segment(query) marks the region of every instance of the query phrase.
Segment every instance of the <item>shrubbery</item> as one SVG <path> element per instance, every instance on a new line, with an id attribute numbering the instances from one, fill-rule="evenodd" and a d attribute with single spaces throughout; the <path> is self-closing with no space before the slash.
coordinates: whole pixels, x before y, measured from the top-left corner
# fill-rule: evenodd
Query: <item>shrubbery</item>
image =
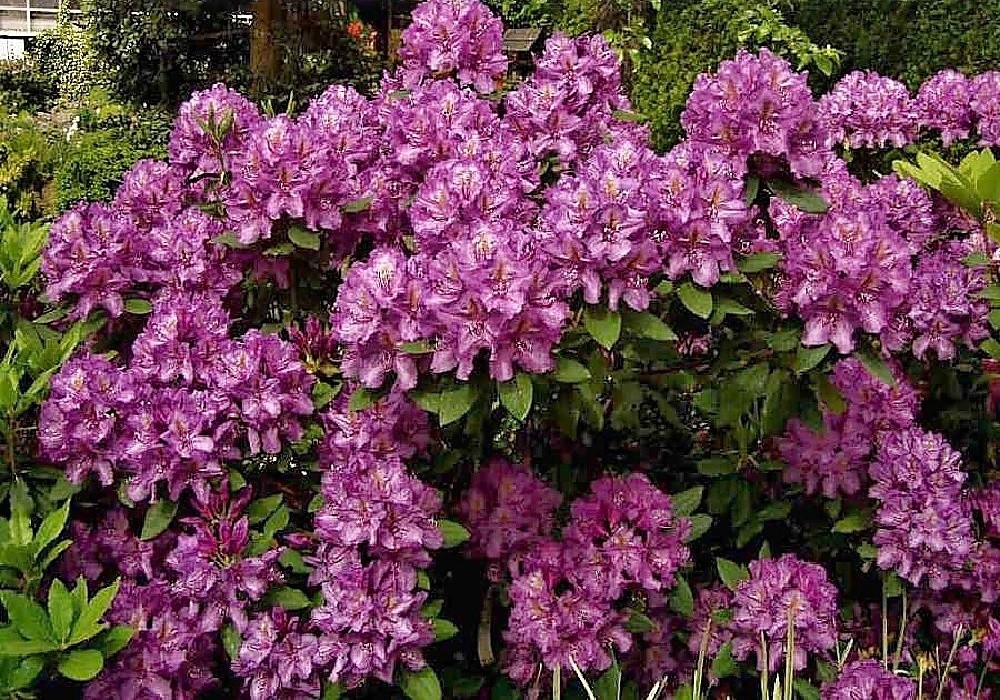
<path id="1" fill-rule="evenodd" d="M 997 484 L 1000 311 L 1000 73 L 935 75 L 916 93 L 877 73 L 851 73 L 816 97 L 805 74 L 771 51 L 743 52 L 696 79 L 681 114 L 681 143 L 659 155 L 624 92 L 616 51 L 602 37 L 552 37 L 529 79 L 505 90 L 502 27 L 481 4 L 431 0 L 416 9 L 395 71 L 372 98 L 335 84 L 295 115 L 270 116 L 223 84 L 195 94 L 178 110 L 164 159 L 134 163 L 109 202 L 75 205 L 50 227 L 1 222 L 0 432 L 9 518 L 0 522 L 0 602 L 10 618 L 0 629 L 0 686 L 98 698 L 142 687 L 159 697 L 478 697 L 851 699 L 988 698 L 1000 685 L 1000 488 Z M 965 155 L 952 163 L 926 149 L 938 142 Z"/>
<path id="2" fill-rule="evenodd" d="M 818 37 L 845 52 L 844 70 L 870 69 L 899 78 L 913 88 L 938 71 L 948 68 L 970 73 L 994 70 L 1000 63 L 1000 33 L 998 29 L 997 8 L 989 3 L 968 2 L 964 0 L 850 0 L 832 3 L 825 0 L 795 0 L 788 18 L 811 36 Z"/>

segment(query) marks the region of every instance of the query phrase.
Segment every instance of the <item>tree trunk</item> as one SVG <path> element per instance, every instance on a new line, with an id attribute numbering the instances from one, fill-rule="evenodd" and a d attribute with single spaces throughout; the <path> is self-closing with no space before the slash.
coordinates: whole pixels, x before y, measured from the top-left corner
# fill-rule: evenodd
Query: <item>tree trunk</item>
<path id="1" fill-rule="evenodd" d="M 280 56 L 276 50 L 275 39 L 276 22 L 281 21 L 279 16 L 281 9 L 279 0 L 253 0 L 253 21 L 251 35 L 251 58 L 250 63 L 252 92 L 257 95 L 265 93 L 273 83 L 280 66 Z"/>

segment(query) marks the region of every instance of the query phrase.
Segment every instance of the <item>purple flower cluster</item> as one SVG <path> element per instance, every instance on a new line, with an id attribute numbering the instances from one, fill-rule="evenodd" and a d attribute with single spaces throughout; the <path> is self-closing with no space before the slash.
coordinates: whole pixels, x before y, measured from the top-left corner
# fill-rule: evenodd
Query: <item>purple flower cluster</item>
<path id="1" fill-rule="evenodd" d="M 970 82 L 971 99 L 970 103 L 980 140 L 980 145 L 989 147 L 1000 145 L 1000 101 L 997 97 L 1000 92 L 1000 72 L 992 71 L 974 77 Z"/>
<path id="2" fill-rule="evenodd" d="M 980 145 L 988 147 L 1000 144 L 1000 101 L 997 96 L 1000 85 L 1000 73 L 988 72 L 969 79 L 961 73 L 950 69 L 942 71 L 924 81 L 914 99 L 903 84 L 870 71 L 856 71 L 844 77 L 831 92 L 820 100 L 821 119 L 835 140 L 844 143 L 850 148 L 880 148 L 890 145 L 898 148 L 914 142 L 923 130 L 937 132 L 946 147 L 975 133 L 979 135 Z"/>
<path id="3" fill-rule="evenodd" d="M 913 428 L 883 435 L 877 458 L 869 468 L 873 485 L 868 494 L 880 503 L 874 518 L 877 529 L 873 540 L 878 549 L 878 565 L 884 569 L 894 569 L 903 578 L 917 586 L 926 581 L 932 590 L 940 590 L 955 582 L 974 548 L 971 515 L 961 489 L 966 477 L 960 466 L 961 456 L 939 435 Z"/>
<path id="4" fill-rule="evenodd" d="M 820 694 L 823 700 L 853 700 L 863 698 L 873 700 L 916 700 L 916 684 L 910 679 L 896 675 L 887 670 L 880 661 L 870 659 L 850 663 L 845 665 L 837 679 L 824 685 Z"/>
<path id="5" fill-rule="evenodd" d="M 400 458 L 413 454 L 425 444 L 422 431 L 405 425 L 415 409 L 399 395 L 390 397 L 354 416 L 338 417 L 336 407 L 327 419 L 328 430 L 337 434 L 325 455 L 321 495 L 324 503 L 314 517 L 314 550 L 306 559 L 314 568 L 308 583 L 320 587 L 323 603 L 312 610 L 308 630 L 318 638 L 319 647 L 312 663 L 333 681 L 352 687 L 373 676 L 390 683 L 396 667 L 421 668 L 424 664 L 421 648 L 434 641 L 430 623 L 419 614 L 428 594 L 418 589 L 418 573 L 430 564 L 430 551 L 442 546 L 442 536 L 435 519 L 442 506 L 440 494 L 409 474 Z M 396 451 L 380 451 L 392 435 L 402 438 Z M 363 444 L 359 438 L 373 438 Z"/>
<path id="6" fill-rule="evenodd" d="M 919 406 L 919 396 L 895 367 L 896 386 L 890 386 L 870 373 L 858 359 L 848 358 L 839 361 L 834 368 L 831 379 L 834 386 L 842 396 L 847 407 L 839 413 L 822 406 L 823 428 L 818 432 L 796 419 L 789 421 L 786 434 L 779 444 L 779 453 L 787 465 L 784 476 L 787 483 L 802 483 L 807 494 L 821 493 L 828 498 L 858 495 L 867 482 L 869 464 L 877 446 L 886 432 L 906 430 L 914 424 Z"/>
<path id="7" fill-rule="evenodd" d="M 820 100 L 820 117 L 836 142 L 844 142 L 851 148 L 879 148 L 890 145 L 900 148 L 916 140 L 918 126 L 918 110 L 906 86 L 900 82 L 880 75 L 872 71 L 854 71 L 840 80 L 830 93 Z"/>
<path id="8" fill-rule="evenodd" d="M 740 583 L 735 592 L 733 602 L 733 617 L 730 624 L 733 636 L 733 657 L 745 661 L 752 653 L 756 656 L 758 668 L 763 669 L 765 660 L 761 647 L 762 636 L 766 644 L 767 667 L 772 672 L 781 668 L 786 652 L 786 640 L 789 623 L 794 627 L 794 642 L 793 663 L 796 670 L 805 668 L 810 654 L 825 655 L 837 642 L 837 590 L 829 581 L 826 571 L 817 564 L 801 561 L 793 555 L 787 554 L 777 559 L 762 559 L 750 563 L 750 578 Z"/>
<path id="9" fill-rule="evenodd" d="M 243 513 L 251 494 L 246 490 L 231 496 L 224 480 L 218 490 L 198 488 L 192 503 L 198 516 L 184 519 L 180 533 L 171 530 L 152 541 L 140 541 L 131 531 L 126 513 L 115 509 L 93 529 L 74 522 L 74 542 L 64 565 L 67 574 L 82 573 L 92 582 L 121 575 L 122 585 L 107 618 L 109 622 L 133 627 L 137 631 L 133 640 L 86 689 L 85 697 L 138 697 L 168 700 L 199 697 L 217 684 L 215 665 L 219 632 L 227 622 L 240 632 L 248 627 L 248 608 L 282 577 L 277 568 L 278 549 L 268 549 L 256 556 L 249 554 L 248 517 Z"/>
<path id="10" fill-rule="evenodd" d="M 65 465 L 69 477 L 78 484 L 92 471 L 106 487 L 118 475 L 126 482 L 129 495 L 135 502 L 155 498 L 158 483 L 165 482 L 170 499 L 177 500 L 182 491 L 222 475 L 222 462 L 262 452 L 279 453 L 283 442 L 298 440 L 302 433 L 301 419 L 314 411 L 310 395 L 313 377 L 304 372 L 294 347 L 276 337 L 252 331 L 239 340 L 228 338 L 229 318 L 219 302 L 206 296 L 170 293 L 158 297 L 146 327 L 134 342 L 129 364 L 123 370 L 100 356 L 85 355 L 70 362 L 53 378 L 51 395 L 42 408 L 39 423 L 41 455 L 53 463 Z"/>
<path id="11" fill-rule="evenodd" d="M 537 62 L 533 76 L 508 95 L 505 104 L 505 120 L 515 135 L 525 142 L 532 156 L 543 161 L 553 156 L 558 164 L 572 165 L 606 140 L 614 141 L 623 136 L 645 134 L 644 130 L 631 123 L 614 120 L 615 112 L 629 110 L 631 105 L 622 90 L 619 60 L 610 45 L 601 36 L 585 36 L 571 38 L 557 32 L 550 38 Z"/>
<path id="12" fill-rule="evenodd" d="M 931 353 L 941 360 L 950 360 L 956 356 L 957 347 L 963 345 L 973 348 L 990 335 L 987 320 L 990 304 L 977 296 L 988 284 L 983 268 L 970 267 L 963 262 L 974 250 L 970 242 L 954 240 L 946 242 L 936 249 L 922 255 L 914 270 L 907 301 L 897 310 L 896 318 L 882 339 L 886 348 L 895 351 L 909 348 L 914 356 L 921 359 Z"/>
<path id="13" fill-rule="evenodd" d="M 735 269 L 734 252 L 737 248 L 735 233 L 748 221 L 749 213 L 743 201 L 743 168 L 715 150 L 696 143 L 683 142 L 663 157 L 658 182 L 657 238 L 660 243 L 666 274 L 675 280 L 689 273 L 695 282 L 706 287 L 717 283 L 721 273 Z"/>
<path id="14" fill-rule="evenodd" d="M 251 135 L 261 124 L 263 119 L 256 107 L 245 97 L 221 84 L 216 84 L 211 89 L 194 93 L 190 99 L 181 106 L 170 137 L 169 146 L 170 162 L 198 176 L 204 174 L 220 175 L 231 168 L 234 156 L 242 152 L 251 139 Z"/>
<path id="15" fill-rule="evenodd" d="M 321 417 L 326 431 L 319 447 L 320 461 L 324 464 L 340 464 L 349 461 L 353 453 L 370 452 L 384 459 L 395 459 L 405 460 L 425 452 L 431 441 L 428 415 L 407 399 L 402 391 L 395 388 L 363 411 L 350 411 L 349 404 L 351 392 L 348 386 Z"/>
<path id="16" fill-rule="evenodd" d="M 315 698 L 320 697 L 321 681 L 315 670 L 326 649 L 322 648 L 317 636 L 304 630 L 305 626 L 300 619 L 292 616 L 279 606 L 258 614 L 250 620 L 243 633 L 243 639 L 237 658 L 233 660 L 232 670 L 237 677 L 244 679 L 247 694 L 251 700 Z"/>
<path id="17" fill-rule="evenodd" d="M 983 268 L 971 268 L 962 262 L 973 249 L 971 242 L 937 240 L 947 228 L 931 197 L 911 182 L 890 175 L 863 187 L 841 174 L 841 184 L 831 186 L 837 195 L 830 212 L 821 216 L 806 215 L 787 204 L 772 205 L 772 215 L 782 235 L 782 281 L 774 298 L 780 308 L 805 320 L 804 345 L 818 345 L 831 341 L 843 354 L 853 350 L 857 330 L 880 336 L 886 348 L 895 351 L 910 350 L 920 358 L 931 350 L 941 359 L 952 359 L 959 345 L 973 346 L 985 336 L 984 305 L 975 295 L 987 285 Z M 984 244 L 986 251 L 994 249 L 993 244 Z"/>
<path id="18" fill-rule="evenodd" d="M 741 174 L 746 170 L 752 156 L 756 167 L 766 169 L 783 161 L 788 163 L 793 173 L 802 177 L 817 177 L 832 155 L 828 136 L 820 121 L 820 113 L 807 84 L 805 73 L 795 73 L 788 62 L 763 48 L 757 55 L 741 51 L 734 60 L 722 62 L 715 74 L 703 74 L 697 78 L 681 119 L 689 141 L 718 149 L 735 163 Z"/>
<path id="19" fill-rule="evenodd" d="M 483 94 L 493 92 L 507 74 L 507 59 L 503 49 L 503 25 L 486 6 L 475 0 L 429 0 L 422 3 L 413 11 L 410 25 L 403 32 L 400 51 L 402 84 L 406 87 L 415 87 L 425 78 L 437 79 L 455 77 L 462 86 L 470 85 Z"/>
<path id="20" fill-rule="evenodd" d="M 612 663 L 611 646 L 622 652 L 630 650 L 633 641 L 624 627 L 626 616 L 617 605 L 629 591 L 651 595 L 664 594 L 676 584 L 676 574 L 690 559 L 684 540 L 691 526 L 687 520 L 673 516 L 670 497 L 654 487 L 644 475 L 634 474 L 622 478 L 606 477 L 592 483 L 590 493 L 571 504 L 571 519 L 560 540 L 539 540 L 530 550 L 511 559 L 511 615 L 504 637 L 508 645 L 507 669 L 510 676 L 522 684 L 530 681 L 541 662 L 546 668 L 571 670 L 570 658 L 584 670 L 604 670 Z"/>
<path id="21" fill-rule="evenodd" d="M 470 531 L 470 555 L 505 563 L 511 556 L 527 550 L 540 539 L 550 536 L 554 527 L 553 516 L 562 501 L 562 495 L 533 475 L 527 467 L 513 465 L 501 458 L 494 458 L 476 472 L 458 508 L 458 513 Z"/>
<path id="22" fill-rule="evenodd" d="M 939 131 L 942 142 L 946 147 L 957 141 L 968 137 L 972 128 L 971 97 L 971 87 L 965 75 L 953 70 L 944 70 L 931 77 L 920 86 L 916 99 L 915 107 L 920 121 L 926 128 Z"/>

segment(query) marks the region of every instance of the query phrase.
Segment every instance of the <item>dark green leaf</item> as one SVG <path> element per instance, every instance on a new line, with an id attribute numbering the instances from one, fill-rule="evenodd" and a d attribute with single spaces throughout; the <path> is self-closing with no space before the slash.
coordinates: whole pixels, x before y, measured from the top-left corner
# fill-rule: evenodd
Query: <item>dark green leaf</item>
<path id="1" fill-rule="evenodd" d="M 738 264 L 738 269 L 745 273 L 753 273 L 776 268 L 782 257 L 780 253 L 766 252 L 760 252 L 748 255 L 741 260 Z"/>
<path id="2" fill-rule="evenodd" d="M 378 398 L 378 393 L 366 388 L 358 388 L 351 396 L 348 403 L 348 409 L 352 412 L 360 412 L 372 406 Z"/>
<path id="3" fill-rule="evenodd" d="M 718 572 L 723 583 L 731 590 L 735 591 L 738 585 L 743 581 L 749 578 L 749 570 L 744 566 L 723 558 L 717 558 L 716 562 Z"/>
<path id="4" fill-rule="evenodd" d="M 51 512 L 45 517 L 33 539 L 32 545 L 36 558 L 50 544 L 57 538 L 63 530 L 68 519 L 70 502 L 66 501 L 62 507 Z"/>
<path id="5" fill-rule="evenodd" d="M 70 633 L 75 615 L 73 600 L 62 581 L 58 579 L 54 579 L 50 587 L 48 597 L 48 615 L 57 640 L 62 641 L 67 639 Z"/>
<path id="6" fill-rule="evenodd" d="M 455 422 L 467 414 L 475 402 L 476 394 L 474 387 L 470 384 L 464 383 L 457 388 L 442 392 L 440 396 L 439 413 L 439 421 L 442 426 Z"/>
<path id="7" fill-rule="evenodd" d="M 695 315 L 704 319 L 708 319 L 711 315 L 714 306 L 711 292 L 694 286 L 691 282 L 686 282 L 678 289 L 678 296 L 685 307 Z"/>
<path id="8" fill-rule="evenodd" d="M 0 657 L 19 656 L 26 656 L 34 654 L 39 654 L 51 652 L 59 648 L 58 643 L 46 640 L 5 640 L 0 646 Z"/>
<path id="9" fill-rule="evenodd" d="M 26 658 L 22 658 L 16 668 L 12 670 L 7 679 L 7 687 L 11 690 L 19 690 L 27 688 L 32 685 L 35 680 L 44 668 L 45 664 L 45 659 L 40 656 L 30 656 Z M 23 697 L 31 697 L 26 695 Z"/>
<path id="10" fill-rule="evenodd" d="M 238 249 L 246 248 L 249 247 L 240 242 L 238 238 L 234 232 L 226 232 L 212 239 L 211 242 L 216 244 Z"/>
<path id="11" fill-rule="evenodd" d="M 287 526 L 290 520 L 290 512 L 287 506 L 281 504 L 263 525 L 262 534 L 265 538 L 270 539 Z"/>
<path id="12" fill-rule="evenodd" d="M 300 590 L 288 587 L 280 587 L 271 591 L 267 597 L 269 601 L 280 606 L 285 609 L 291 611 L 304 609 L 310 607 L 310 602 L 308 597 Z"/>
<path id="13" fill-rule="evenodd" d="M 461 525 L 451 520 L 439 520 L 438 525 L 443 537 L 443 548 L 454 548 L 466 542 L 471 536 L 469 531 Z"/>
<path id="14" fill-rule="evenodd" d="M 802 678 L 798 678 L 793 680 L 793 688 L 802 700 L 820 700 L 821 696 L 820 691 L 808 680 Z"/>
<path id="15" fill-rule="evenodd" d="M 417 671 L 403 670 L 400 675 L 399 686 L 410 700 L 441 700 L 442 696 L 441 685 L 435 672 L 429 666 Z"/>
<path id="16" fill-rule="evenodd" d="M 621 315 L 605 308 L 591 306 L 584 310 L 583 320 L 585 329 L 600 345 L 608 349 L 614 346 L 620 338 L 622 323 Z"/>
<path id="17" fill-rule="evenodd" d="M 890 387 L 895 387 L 896 381 L 891 369 L 884 359 L 871 352 L 864 350 L 858 350 L 857 356 L 873 376 L 875 376 Z"/>
<path id="18" fill-rule="evenodd" d="M 801 373 L 805 373 L 819 365 L 825 358 L 828 354 L 832 346 L 828 343 L 821 346 L 813 347 L 799 346 L 796 357 L 795 368 L 796 372 Z"/>
<path id="19" fill-rule="evenodd" d="M 94 637 L 106 627 L 106 623 L 102 623 L 101 620 L 111 605 L 118 591 L 120 584 L 120 580 L 116 580 L 113 584 L 98 591 L 78 616 L 74 623 L 70 643 L 76 644 Z"/>
<path id="20" fill-rule="evenodd" d="M 134 298 L 126 300 L 124 306 L 126 311 L 131 314 L 142 315 L 149 314 L 153 309 L 152 305 L 148 300 Z"/>
<path id="21" fill-rule="evenodd" d="M 62 307 L 53 309 L 46 313 L 34 319 L 33 323 L 44 325 L 48 324 L 65 317 L 68 312 L 68 309 Z"/>
<path id="22" fill-rule="evenodd" d="M 745 181 L 744 202 L 747 207 L 749 207 L 756 201 L 760 188 L 760 179 L 756 176 L 751 175 L 747 177 Z"/>
<path id="23" fill-rule="evenodd" d="M 714 457 L 704 459 L 698 462 L 697 467 L 699 473 L 705 476 L 712 477 L 716 477 L 731 474 L 736 472 L 737 466 L 734 460 L 724 457 Z"/>
<path id="24" fill-rule="evenodd" d="M 698 486 L 676 494 L 671 497 L 673 513 L 678 516 L 689 516 L 696 510 L 701 503 L 704 491 L 704 487 Z"/>
<path id="25" fill-rule="evenodd" d="M 398 347 L 399 351 L 405 354 L 414 355 L 421 355 L 433 353 L 434 349 L 433 345 L 427 341 L 416 341 L 412 342 L 407 342 L 399 344 Z"/>
<path id="26" fill-rule="evenodd" d="M 293 226 L 288 231 L 289 240 L 300 248 L 315 251 L 319 251 L 321 247 L 321 240 L 318 234 L 299 227 Z"/>
<path id="27" fill-rule="evenodd" d="M 870 515 L 862 512 L 852 513 L 837 521 L 832 528 L 833 532 L 842 533 L 853 533 L 867 530 L 871 525 Z"/>
<path id="28" fill-rule="evenodd" d="M 336 388 L 322 381 L 317 381 L 312 390 L 312 396 L 314 408 L 318 411 L 328 406 L 339 393 L 341 386 L 339 384 Z"/>
<path id="29" fill-rule="evenodd" d="M 223 647 L 226 652 L 228 657 L 231 661 L 235 661 L 238 657 L 239 651 L 242 644 L 242 639 L 240 633 L 234 628 L 232 624 L 226 624 L 221 631 L 221 638 Z"/>
<path id="30" fill-rule="evenodd" d="M 126 626 L 115 626 L 103 634 L 99 644 L 100 649 L 105 657 L 108 658 L 126 647 L 134 636 L 135 630 Z"/>
<path id="31" fill-rule="evenodd" d="M 725 678 L 735 675 L 738 671 L 738 667 L 732 656 L 732 642 L 728 641 L 720 649 L 712 663 L 711 669 L 713 674 L 719 678 Z"/>
<path id="32" fill-rule="evenodd" d="M 443 608 L 444 601 L 441 599 L 435 599 L 424 604 L 420 611 L 420 615 L 425 619 L 433 619 L 439 616 Z"/>
<path id="33" fill-rule="evenodd" d="M 638 610 L 630 609 L 628 619 L 626 624 L 626 628 L 629 632 L 636 633 L 643 633 L 651 631 L 654 627 L 653 621 L 646 615 Z"/>
<path id="34" fill-rule="evenodd" d="M 372 198 L 366 197 L 351 202 L 343 206 L 343 212 L 348 213 L 358 213 L 369 210 L 372 204 Z"/>
<path id="35" fill-rule="evenodd" d="M 435 641 L 444 641 L 452 638 L 457 635 L 459 630 L 455 624 L 445 619 L 437 618 L 432 621 L 432 627 L 434 634 Z"/>
<path id="36" fill-rule="evenodd" d="M 284 567 L 295 573 L 307 574 L 311 572 L 312 568 L 306 564 L 301 553 L 292 549 L 285 549 L 279 557 L 279 563 Z"/>
<path id="37" fill-rule="evenodd" d="M 828 377 L 824 375 L 817 378 L 817 393 L 819 398 L 826 407 L 834 414 L 839 415 L 843 414 L 846 409 L 846 403 L 841 393 Z"/>
<path id="38" fill-rule="evenodd" d="M 706 533 L 710 528 L 713 522 L 712 516 L 702 513 L 693 515 L 689 517 L 690 526 L 690 530 L 684 542 L 692 542 L 698 539 Z"/>
<path id="39" fill-rule="evenodd" d="M 408 397 L 418 406 L 423 410 L 429 413 L 436 414 L 440 412 L 441 397 L 441 393 L 425 390 L 416 390 L 409 392 Z"/>
<path id="40" fill-rule="evenodd" d="M 140 536 L 141 540 L 149 540 L 155 538 L 166 530 L 173 520 L 176 514 L 178 506 L 175 502 L 163 499 L 153 504 L 149 509 L 146 514 Z"/>
<path id="41" fill-rule="evenodd" d="M 676 612 L 685 617 L 691 617 L 694 607 L 693 591 L 685 578 L 678 578 L 677 585 L 671 593 L 669 599 L 670 607 Z"/>
<path id="42" fill-rule="evenodd" d="M 79 649 L 71 652 L 60 660 L 58 667 L 59 672 L 66 677 L 78 681 L 88 681 L 95 677 L 103 668 L 104 659 L 100 651 L 93 649 Z"/>
<path id="43" fill-rule="evenodd" d="M 776 501 L 763 508 L 756 513 L 757 517 L 760 521 L 781 520 L 787 518 L 791 510 L 791 504 L 785 501 Z"/>
<path id="44" fill-rule="evenodd" d="M 1000 343 L 993 338 L 989 338 L 982 343 L 979 348 L 995 359 L 1000 359 Z"/>
<path id="45" fill-rule="evenodd" d="M 821 214 L 829 210 L 829 205 L 817 191 L 797 188 L 794 184 L 778 180 L 776 181 L 768 181 L 768 186 L 775 195 L 806 213 Z"/>
<path id="46" fill-rule="evenodd" d="M 621 697 L 622 675 L 621 669 L 616 659 L 610 668 L 593 682 L 592 687 L 594 693 L 597 700 L 619 700 Z"/>
<path id="47" fill-rule="evenodd" d="M 660 318 L 648 312 L 641 312 L 627 311 L 624 315 L 625 326 L 630 332 L 639 337 L 661 342 L 677 341 L 677 336 L 671 328 Z"/>
<path id="48" fill-rule="evenodd" d="M 533 383 L 530 375 L 520 371 L 513 380 L 501 383 L 499 387 L 501 403 L 514 417 L 523 422 L 527 417 L 531 409 L 533 401 Z"/>
<path id="49" fill-rule="evenodd" d="M 582 382 L 591 379 L 591 373 L 582 363 L 568 358 L 560 357 L 557 361 L 554 377 L 558 382 L 573 384 Z"/>
<path id="50" fill-rule="evenodd" d="M 268 519 L 281 504 L 283 499 L 283 494 L 274 494 L 251 502 L 247 510 L 247 516 L 250 524 L 255 525 Z"/>

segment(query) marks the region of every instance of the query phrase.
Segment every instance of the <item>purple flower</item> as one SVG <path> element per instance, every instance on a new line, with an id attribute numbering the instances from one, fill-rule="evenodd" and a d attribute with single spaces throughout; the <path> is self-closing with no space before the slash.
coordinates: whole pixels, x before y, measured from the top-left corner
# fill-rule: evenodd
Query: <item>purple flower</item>
<path id="1" fill-rule="evenodd" d="M 843 142 L 850 148 L 882 148 L 888 144 L 900 148 L 914 141 L 917 134 L 918 108 L 905 85 L 895 80 L 881 76 L 871 71 L 854 71 L 840 80 L 830 93 L 824 96 L 819 102 L 820 118 L 837 142 Z"/>
<path id="2" fill-rule="evenodd" d="M 960 466 L 961 456 L 939 435 L 915 429 L 888 433 L 884 436 L 876 459 L 869 468 L 873 484 L 869 495 L 880 503 L 874 519 L 877 529 L 873 540 L 878 549 L 878 564 L 882 569 L 895 569 L 901 577 L 917 586 L 925 581 L 933 590 L 942 590 L 963 569 L 973 549 L 972 524 L 968 506 L 962 496 L 962 486 L 966 478 Z"/>
<path id="3" fill-rule="evenodd" d="M 501 458 L 495 458 L 475 472 L 470 487 L 459 504 L 458 512 L 471 533 L 470 552 L 475 556 L 503 562 L 514 553 L 530 548 L 533 543 L 552 534 L 554 512 L 563 499 L 561 495 L 531 473 L 527 467 L 513 465 Z"/>
<path id="4" fill-rule="evenodd" d="M 764 668 L 761 641 L 763 635 L 768 669 L 773 672 L 781 667 L 786 651 L 785 645 L 789 623 L 794 627 L 794 668 L 799 671 L 805 668 L 810 654 L 824 656 L 837 641 L 837 590 L 829 581 L 825 570 L 819 565 L 802 561 L 789 553 L 777 559 L 762 559 L 750 563 L 750 578 L 740 583 L 734 594 L 731 628 L 734 634 L 733 657 L 744 661 L 752 654 L 756 655 L 758 668 Z"/>
<path id="5" fill-rule="evenodd" d="M 980 145 L 987 147 L 1000 145 L 1000 100 L 996 99 L 1000 88 L 1000 72 L 993 71 L 980 74 L 972 79 L 970 85 L 971 100 L 970 105 L 973 113 L 977 131 L 980 137 Z"/>
<path id="6" fill-rule="evenodd" d="M 509 588 L 511 612 L 504 638 L 508 645 L 507 673 L 517 682 L 526 684 L 535 678 L 539 662 L 549 669 L 561 668 L 568 673 L 572 668 L 571 659 L 583 670 L 600 671 L 608 668 L 613 660 L 611 650 L 628 651 L 633 641 L 625 629 L 626 616 L 613 608 L 610 600 L 569 580 L 574 574 L 577 555 L 573 544 L 541 541 L 529 552 L 512 563 L 513 579 Z"/>
<path id="7" fill-rule="evenodd" d="M 620 479 L 607 477 L 591 483 L 591 493 L 575 501 L 571 507 L 571 521 L 564 534 L 565 541 L 580 552 L 577 575 L 581 586 L 594 588 L 594 593 L 613 599 L 618 598 L 627 586 L 635 586 L 651 593 L 659 593 L 674 587 L 678 570 L 687 564 L 690 554 L 683 542 L 690 529 L 689 521 L 673 516 L 670 497 L 654 487 L 644 475 L 634 473 Z"/>
<path id="8" fill-rule="evenodd" d="M 503 49 L 503 25 L 491 12 L 487 6 L 476 0 L 425 0 L 413 11 L 411 23 L 402 34 L 400 50 L 402 84 L 410 88 L 426 78 L 437 79 L 455 77 L 461 85 L 471 85 L 481 93 L 492 93 L 507 74 L 507 59 Z"/>
<path id="9" fill-rule="evenodd" d="M 746 169 L 750 158 L 755 157 L 759 165 L 768 162 L 787 162 L 797 176 L 816 177 L 831 157 L 830 138 L 820 121 L 820 115 L 807 84 L 805 73 L 795 73 L 787 62 L 764 48 L 756 55 L 741 51 L 734 60 L 722 62 L 715 74 L 702 74 L 697 78 L 681 119 L 689 140 L 695 144 L 719 150 L 738 163 L 741 170 Z"/>
<path id="10" fill-rule="evenodd" d="M 320 642 L 316 635 L 303 631 L 304 624 L 278 607 L 253 616 L 244 632 L 238 656 L 233 663 L 233 672 L 243 680 L 245 689 L 252 700 L 268 700 L 275 697 L 281 700 L 301 700 L 320 697 L 321 685 L 319 667 L 319 661 L 321 653 Z"/>
<path id="11" fill-rule="evenodd" d="M 952 70 L 944 70 L 927 79 L 921 86 L 915 101 L 915 106 L 921 123 L 924 128 L 939 130 L 944 147 L 950 146 L 954 141 L 967 138 L 972 127 L 971 99 L 972 95 L 970 81 L 962 73 Z"/>
<path id="12" fill-rule="evenodd" d="M 854 700 L 864 698 L 870 700 L 916 700 L 916 684 L 910 679 L 896 675 L 886 669 L 882 662 L 873 659 L 851 662 L 844 667 L 836 680 L 824 684 L 821 693 L 823 700 Z"/>
<path id="13" fill-rule="evenodd" d="M 807 494 L 821 493 L 828 498 L 857 495 L 868 482 L 868 467 L 874 452 L 886 432 L 904 430 L 913 425 L 919 406 L 919 397 L 896 366 L 893 370 L 897 384 L 892 388 L 870 373 L 858 359 L 846 358 L 838 362 L 833 371 L 832 382 L 845 400 L 846 406 L 843 412 L 837 413 L 823 406 L 823 428 L 818 432 L 796 419 L 789 421 L 786 434 L 779 444 L 779 453 L 788 465 L 784 475 L 787 483 L 803 483 Z"/>
<path id="14" fill-rule="evenodd" d="M 170 137 L 169 151 L 171 163 L 184 168 L 196 176 L 205 173 L 219 174 L 230 168 L 230 159 L 246 145 L 250 133 L 259 126 L 262 119 L 256 108 L 245 97 L 218 83 L 209 90 L 194 93 L 181 107 Z M 204 128 L 213 124 L 217 127 L 231 125 L 220 143 Z"/>

